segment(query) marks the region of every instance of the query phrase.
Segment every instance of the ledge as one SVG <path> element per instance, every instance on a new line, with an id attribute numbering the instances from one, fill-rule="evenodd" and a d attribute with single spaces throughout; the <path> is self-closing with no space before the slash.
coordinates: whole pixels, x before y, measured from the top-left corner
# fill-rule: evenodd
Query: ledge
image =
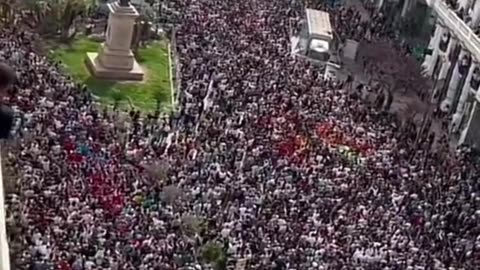
<path id="1" fill-rule="evenodd" d="M 427 2 L 430 7 L 434 9 L 442 23 L 453 34 L 472 55 L 477 61 L 480 61 L 480 39 L 465 22 L 461 19 L 441 0 L 431 0 Z"/>

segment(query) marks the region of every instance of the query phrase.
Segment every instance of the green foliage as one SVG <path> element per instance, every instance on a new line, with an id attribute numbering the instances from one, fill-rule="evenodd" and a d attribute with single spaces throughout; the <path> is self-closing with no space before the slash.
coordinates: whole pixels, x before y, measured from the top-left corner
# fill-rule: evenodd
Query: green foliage
<path id="1" fill-rule="evenodd" d="M 143 0 L 139 0 L 141 1 L 136 1 L 134 5 L 139 13 L 139 17 L 137 18 L 134 30 L 134 34 L 132 40 L 132 51 L 136 54 L 138 53 L 138 49 L 142 46 L 142 42 L 150 40 L 152 36 L 151 29 L 151 24 L 155 19 L 155 13 L 151 5 L 147 2 Z"/>
<path id="2" fill-rule="evenodd" d="M 125 100 L 125 96 L 122 92 L 117 89 L 114 89 L 112 92 L 112 98 L 114 103 L 113 107 L 115 108 L 113 109 L 117 109 L 119 105 L 122 100 Z"/>
<path id="3" fill-rule="evenodd" d="M 114 89 L 112 92 L 112 99 L 119 101 L 125 98 L 124 94 L 120 91 L 118 89 Z"/>
<path id="4" fill-rule="evenodd" d="M 99 50 L 100 43 L 82 37 L 68 45 L 62 45 L 53 52 L 52 56 L 63 63 L 67 71 L 74 79 L 87 85 L 94 95 L 98 96 L 103 104 L 114 105 L 118 100 L 118 92 L 122 93 L 122 101 L 131 100 L 134 106 L 146 111 L 154 111 L 158 105 L 154 97 L 161 99 L 162 110 L 171 110 L 171 98 L 169 70 L 170 66 L 167 46 L 160 42 L 153 44 L 147 48 L 140 49 L 138 55 L 137 60 L 142 66 L 146 74 L 146 78 L 143 82 L 137 83 L 124 83 L 113 81 L 98 80 L 90 75 L 85 65 L 86 52 L 95 52 Z"/>
<path id="5" fill-rule="evenodd" d="M 227 257 L 225 256 L 221 256 L 223 257 L 220 257 L 217 261 L 214 266 L 215 270 L 223 270 L 227 269 Z"/>
<path id="6" fill-rule="evenodd" d="M 200 234 L 204 224 L 202 218 L 192 215 L 186 215 L 182 216 L 182 220 L 181 227 L 182 225 L 182 230 L 186 235 L 191 236 L 195 235 L 196 234 Z"/>
<path id="7" fill-rule="evenodd" d="M 26 21 L 30 23 L 32 27 L 38 28 L 43 34 L 50 35 L 55 35 L 59 34 L 63 41 L 67 41 L 74 37 L 76 33 L 75 24 L 76 19 L 80 16 L 85 13 L 89 4 L 86 0 L 24 0 L 20 8 L 30 14 L 30 16 Z"/>
<path id="8" fill-rule="evenodd" d="M 155 12 L 152 7 L 152 5 L 147 2 L 142 0 L 143 1 L 136 1 L 135 6 L 140 15 L 140 20 L 151 22 L 154 20 L 155 16 Z"/>
<path id="9" fill-rule="evenodd" d="M 81 15 L 85 13 L 87 6 L 85 0 L 63 0 L 63 4 L 61 7 L 61 11 L 58 23 L 61 30 L 62 36 L 62 40 L 67 41 L 74 37 L 76 33 L 76 28 L 72 34 L 70 33 L 70 29 L 75 26 L 74 25 L 75 20 Z"/>
<path id="10" fill-rule="evenodd" d="M 202 249 L 201 255 L 203 260 L 207 263 L 211 264 L 214 268 L 216 270 L 222 270 L 226 269 L 227 263 L 227 257 L 225 252 L 221 244 L 217 242 L 212 241 L 205 244 Z"/>
<path id="11" fill-rule="evenodd" d="M 167 94 L 168 92 L 166 91 L 160 87 L 157 90 L 156 88 L 152 95 L 153 98 L 156 102 L 156 111 L 160 111 L 162 102 L 165 100 L 168 100 L 169 96 Z"/>
<path id="12" fill-rule="evenodd" d="M 162 89 L 162 87 L 157 88 L 159 89 L 154 89 L 156 90 L 152 93 L 152 97 L 157 101 L 162 101 L 168 98 L 167 91 L 164 90 L 166 89 Z"/>

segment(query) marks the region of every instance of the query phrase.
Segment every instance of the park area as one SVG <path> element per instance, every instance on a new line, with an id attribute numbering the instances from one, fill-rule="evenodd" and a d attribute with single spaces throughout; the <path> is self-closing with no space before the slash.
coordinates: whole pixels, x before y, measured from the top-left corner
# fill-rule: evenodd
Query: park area
<path id="1" fill-rule="evenodd" d="M 170 36 L 171 30 L 177 19 L 177 13 L 174 4 L 157 1 L 148 1 L 140 0 L 133 3 L 138 13 L 135 23 L 131 46 L 137 61 L 143 69 L 145 76 L 143 82 L 114 81 L 98 80 L 91 76 L 85 64 L 86 52 L 99 52 L 101 44 L 105 39 L 106 26 L 109 15 L 108 4 L 116 0 L 100 0 L 96 1 L 82 0 L 48 0 L 46 1 L 23 1 L 15 5 L 6 4 L 0 8 L 0 19 L 7 24 L 21 24 L 23 28 L 27 29 L 39 35 L 40 40 L 36 41 L 37 50 L 47 54 L 60 63 L 65 73 L 70 74 L 75 81 L 88 87 L 92 93 L 101 103 L 129 108 L 133 105 L 137 109 L 148 112 L 157 111 L 167 112 L 173 108 L 174 100 L 174 85 L 175 77 L 173 56 L 170 49 Z"/>
<path id="2" fill-rule="evenodd" d="M 167 41 L 157 41 L 139 49 L 137 56 L 137 60 L 144 69 L 145 73 L 145 79 L 141 82 L 121 82 L 101 80 L 95 78 L 91 76 L 85 64 L 86 52 L 98 52 L 101 43 L 89 39 L 85 37 L 80 37 L 68 44 L 61 44 L 52 50 L 52 55 L 56 60 L 60 61 L 66 72 L 71 75 L 73 79 L 88 86 L 90 90 L 104 104 L 120 106 L 125 105 L 132 105 L 136 108 L 145 111 L 153 111 L 158 109 L 162 111 L 167 111 L 172 109 L 174 90 L 173 92 L 170 74 L 170 68 L 171 64 L 168 45 Z"/>

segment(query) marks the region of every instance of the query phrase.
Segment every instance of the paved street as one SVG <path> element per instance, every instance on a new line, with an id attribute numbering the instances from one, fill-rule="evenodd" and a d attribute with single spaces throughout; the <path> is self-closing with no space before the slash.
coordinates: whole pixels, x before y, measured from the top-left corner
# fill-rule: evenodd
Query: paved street
<path id="1" fill-rule="evenodd" d="M 418 124 L 422 123 L 424 116 L 427 110 L 433 111 L 434 105 L 426 101 L 422 101 L 418 95 L 413 91 L 393 90 L 393 101 L 389 111 L 396 114 L 403 120 L 413 117 L 415 122 Z M 361 84 L 368 84 L 370 81 L 378 79 L 367 74 L 361 64 L 350 61 L 344 61 L 343 76 L 350 74 L 354 76 L 356 85 Z M 437 134 L 437 139 L 441 137 L 445 132 L 442 128 L 441 122 L 438 120 L 434 120 L 432 124 L 431 130 Z M 357 59 L 361 59 L 362 55 L 361 47 Z M 453 141 L 451 146 L 454 146 Z"/>

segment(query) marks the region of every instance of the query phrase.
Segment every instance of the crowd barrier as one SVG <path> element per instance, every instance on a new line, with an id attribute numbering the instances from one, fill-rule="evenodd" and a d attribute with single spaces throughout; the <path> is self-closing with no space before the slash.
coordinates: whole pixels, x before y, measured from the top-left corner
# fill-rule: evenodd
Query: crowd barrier
<path id="1" fill-rule="evenodd" d="M 171 38 L 170 39 L 171 57 L 173 58 L 173 62 L 172 63 L 174 66 L 175 80 L 174 78 L 175 93 L 174 108 L 176 108 L 179 104 L 181 96 L 181 77 L 180 64 L 178 56 L 176 40 L 176 29 L 175 26 L 172 30 Z"/>

